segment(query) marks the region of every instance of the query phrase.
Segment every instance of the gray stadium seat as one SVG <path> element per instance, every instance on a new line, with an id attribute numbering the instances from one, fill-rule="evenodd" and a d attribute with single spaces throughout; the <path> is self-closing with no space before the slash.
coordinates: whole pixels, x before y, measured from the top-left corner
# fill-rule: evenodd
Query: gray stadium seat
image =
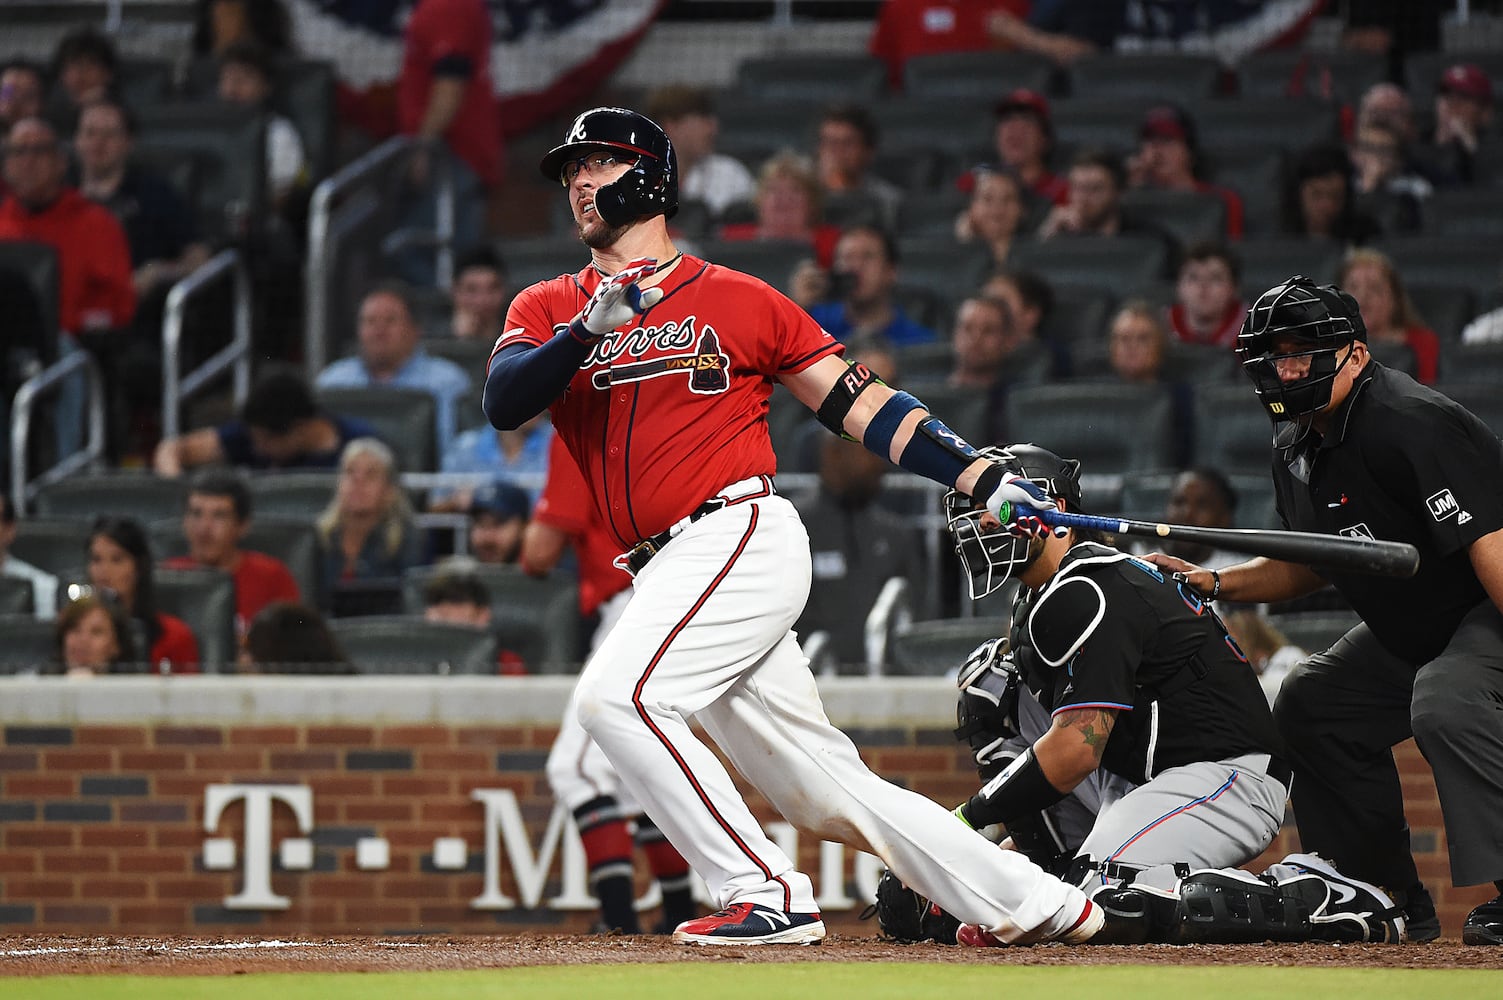
<path id="1" fill-rule="evenodd" d="M 952 188 L 928 192 L 916 192 L 908 194 L 900 205 L 897 215 L 896 233 L 901 239 L 922 238 L 937 242 L 948 242 L 954 246 L 955 218 L 969 205 L 970 195 Z"/>
<path id="2" fill-rule="evenodd" d="M 203 231 L 210 239 L 242 237 L 242 227 L 258 228 L 263 218 L 266 186 L 265 161 L 266 125 L 264 115 L 215 102 L 200 104 L 174 104 L 145 109 L 140 114 L 139 147 L 160 151 L 169 151 L 200 157 L 205 170 L 195 208 Z"/>
<path id="3" fill-rule="evenodd" d="M 1055 299 L 1053 307 L 1041 324 L 1040 335 L 1051 341 L 1068 345 L 1090 345 L 1104 342 L 1109 317 L 1117 302 L 1117 296 L 1107 289 L 1065 283 L 1053 284 Z"/>
<path id="4" fill-rule="evenodd" d="M 952 159 L 940 150 L 894 147 L 884 142 L 884 148 L 878 151 L 870 169 L 874 175 L 893 184 L 905 192 L 905 199 L 917 193 L 928 192 L 941 184 L 943 178 L 958 169 L 952 166 Z"/>
<path id="5" fill-rule="evenodd" d="M 1476 299 L 1470 289 L 1461 286 L 1418 283 L 1405 285 L 1412 303 L 1426 326 L 1434 330 L 1440 338 L 1444 346 L 1458 344 L 1461 331 L 1479 312 L 1476 306 Z"/>
<path id="6" fill-rule="evenodd" d="M 117 84 L 122 101 L 130 108 L 143 108 L 161 104 L 169 98 L 174 79 L 174 66 L 170 60 L 136 57 L 120 58 L 117 73 Z"/>
<path id="7" fill-rule="evenodd" d="M 890 661 L 883 672 L 891 675 L 939 677 L 959 668 L 972 650 L 983 642 L 995 638 L 1005 630 L 1005 624 L 997 619 L 972 617 L 913 622 L 896 628 L 889 646 Z"/>
<path id="8" fill-rule="evenodd" d="M 1333 282 L 1338 275 L 1345 248 L 1336 241 L 1317 241 L 1291 237 L 1269 237 L 1245 240 L 1235 249 L 1242 263 L 1241 287 L 1245 297 L 1251 302 L 1268 289 L 1296 274 L 1303 274 L 1321 283 Z"/>
<path id="9" fill-rule="evenodd" d="M 911 57 L 903 68 L 903 89 L 906 94 L 916 97 L 985 101 L 996 101 L 1014 89 L 1023 87 L 1045 95 L 1053 91 L 1057 71 L 1054 62 L 1046 57 L 1024 52 L 979 51 L 929 54 Z"/>
<path id="10" fill-rule="evenodd" d="M 815 419 L 813 413 L 784 386 L 775 382 L 769 402 L 768 420 L 769 436 L 775 455 L 781 457 L 795 454 L 794 449 L 801 427 Z"/>
<path id="11" fill-rule="evenodd" d="M 1061 143 L 1074 147 L 1099 147 L 1120 152 L 1137 148 L 1138 130 L 1145 113 L 1159 100 L 1134 94 L 1115 94 L 1109 93 L 1079 97 L 1054 102 L 1051 107 L 1051 120 L 1056 136 Z"/>
<path id="12" fill-rule="evenodd" d="M 959 388 L 943 384 L 928 383 L 918 388 L 922 399 L 928 408 L 964 439 L 978 447 L 998 443 L 990 440 L 993 415 L 990 411 L 990 400 L 986 392 L 970 388 Z"/>
<path id="13" fill-rule="evenodd" d="M 590 260 L 589 252 L 570 231 L 570 235 L 544 238 L 502 240 L 495 243 L 495 249 L 507 264 L 508 282 L 513 288 L 524 288 L 534 283 L 566 274 L 576 274 L 588 265 Z"/>
<path id="14" fill-rule="evenodd" d="M 934 149 L 953 156 L 964 157 L 979 145 L 989 143 L 995 120 L 990 101 L 968 102 L 946 99 L 908 97 L 891 99 L 872 109 L 880 127 L 880 144 L 882 148 Z"/>
<path id="15" fill-rule="evenodd" d="M 1259 146 L 1295 151 L 1319 142 L 1339 140 L 1339 109 L 1334 105 L 1319 101 L 1295 98 L 1245 98 L 1240 100 L 1201 102 L 1188 109 L 1195 118 L 1202 144 L 1209 147 L 1244 146 Z"/>
<path id="16" fill-rule="evenodd" d="M 1121 200 L 1122 210 L 1126 216 L 1154 225 L 1172 235 L 1183 248 L 1204 240 L 1220 240 L 1225 238 L 1227 221 L 1226 203 L 1216 193 L 1147 189 L 1133 189 L 1123 193 Z"/>
<path id="17" fill-rule="evenodd" d="M 946 339 L 934 342 L 908 345 L 896 348 L 897 363 L 900 376 L 899 381 L 904 384 L 916 381 L 935 380 L 944 380 L 953 368 L 955 356 L 953 344 Z"/>
<path id="18" fill-rule="evenodd" d="M 1488 296 L 1496 285 L 1503 270 L 1503 238 L 1486 240 L 1433 236 L 1414 236 L 1402 238 L 1388 238 L 1380 241 L 1374 246 L 1388 255 L 1407 284 L 1447 284 L 1465 286 L 1480 300 Z"/>
<path id="19" fill-rule="evenodd" d="M 31 615 L 34 611 L 34 588 L 29 580 L 7 576 L 0 576 L 0 618 L 9 615 Z"/>
<path id="20" fill-rule="evenodd" d="M 320 514 L 332 499 L 337 488 L 338 473 L 331 471 L 288 471 L 284 472 L 264 472 L 250 477 L 248 483 L 252 498 L 253 516 L 291 517 L 311 519 Z"/>
<path id="21" fill-rule="evenodd" d="M 296 59 L 283 61 L 277 65 L 278 87 L 281 101 L 303 144 L 312 185 L 333 172 L 337 165 L 336 87 L 337 79 L 333 62 L 314 59 Z"/>
<path id="22" fill-rule="evenodd" d="M 1209 177 L 1216 183 L 1234 190 L 1242 197 L 1244 206 L 1243 227 L 1245 237 L 1275 234 L 1279 226 L 1279 212 L 1284 165 L 1284 152 L 1276 147 L 1260 144 L 1251 146 L 1237 145 L 1206 147 L 1203 151 Z"/>
<path id="23" fill-rule="evenodd" d="M 532 674 L 556 674 L 576 671 L 584 657 L 577 579 L 569 573 L 557 572 L 542 580 L 527 576 L 515 565 L 481 565 L 473 569 L 491 593 L 492 631 L 500 648 L 516 652 Z M 422 592 L 428 581 L 441 570 L 431 567 L 415 567 L 404 574 L 402 584 L 403 606 L 410 614 L 421 614 L 423 607 Z"/>
<path id="24" fill-rule="evenodd" d="M 1134 473 L 1173 466 L 1172 403 L 1168 387 L 1096 383 L 1075 383 L 1020 387 L 1009 393 L 1006 404 L 1008 436 L 1015 442 L 1035 442 L 1062 455 L 1080 459 L 1085 470 L 1097 475 Z"/>
<path id="25" fill-rule="evenodd" d="M 316 390 L 319 404 L 331 413 L 365 420 L 374 427 L 378 435 L 395 453 L 400 472 L 428 472 L 436 469 L 435 422 L 436 402 L 431 394 L 423 390 L 382 386 L 353 388 L 329 388 Z"/>
<path id="26" fill-rule="evenodd" d="M 727 241 L 706 242 L 701 248 L 704 259 L 757 277 L 786 294 L 790 287 L 793 271 L 801 260 L 814 258 L 812 244 L 794 240 L 733 240 Z"/>
<path id="27" fill-rule="evenodd" d="M 329 624 L 334 637 L 358 673 L 391 675 L 418 674 L 491 675 L 497 671 L 496 639 L 488 630 L 447 623 L 427 622 L 419 615 L 378 615 L 330 620 Z"/>
<path id="28" fill-rule="evenodd" d="M 1244 58 L 1238 66 L 1239 94 L 1243 97 L 1271 98 L 1294 96 L 1312 97 L 1355 106 L 1369 87 L 1387 79 L 1388 68 L 1385 56 L 1362 52 L 1338 49 L 1322 51 L 1300 47 L 1277 49 L 1253 53 Z"/>
<path id="29" fill-rule="evenodd" d="M 870 55 L 843 53 L 798 53 L 744 59 L 737 68 L 734 88 L 739 94 L 770 102 L 793 103 L 868 102 L 880 96 L 886 85 L 887 70 L 882 61 Z"/>
<path id="30" fill-rule="evenodd" d="M 1164 471 L 1126 477 L 1120 500 L 1111 510 L 1101 509 L 1099 514 L 1120 515 L 1132 519 L 1158 521 L 1166 518 L 1169 499 L 1178 471 Z M 1232 526 L 1236 528 L 1263 529 L 1277 526 L 1273 510 L 1273 492 L 1272 479 L 1266 472 L 1262 475 L 1228 474 L 1228 478 L 1238 498 Z M 1146 543 L 1150 549 L 1156 546 L 1150 538 Z M 1095 514 L 1098 509 L 1091 505 L 1090 510 Z"/>
<path id="31" fill-rule="evenodd" d="M 1423 204 L 1424 226 L 1426 233 L 1463 240 L 1486 240 L 1494 243 L 1503 242 L 1503 188 L 1469 188 L 1435 191 Z"/>
<path id="32" fill-rule="evenodd" d="M 17 520 L 17 534 L 9 549 L 16 557 L 57 576 L 71 574 L 87 563 L 87 548 L 91 518 L 76 517 L 66 518 L 26 517 Z"/>
<path id="33" fill-rule="evenodd" d="M 54 622 L 36 619 L 30 615 L 0 614 L 0 675 L 35 672 L 56 663 L 56 627 Z"/>
<path id="34" fill-rule="evenodd" d="M 1271 470 L 1273 429 L 1271 423 L 1255 396 L 1250 382 L 1243 378 L 1240 383 L 1196 386 L 1194 408 L 1195 418 L 1194 453 L 1196 463 L 1216 468 L 1228 474 L 1239 473 L 1268 476 Z"/>
<path id="35" fill-rule="evenodd" d="M 233 673 L 238 648 L 235 628 L 236 596 L 233 578 L 227 573 L 210 569 L 167 569 L 157 568 L 154 579 L 159 610 L 182 618 L 192 630 L 198 642 L 202 670 L 206 673 Z"/>
<path id="36" fill-rule="evenodd" d="M 1219 60 L 1206 56 L 1168 53 L 1136 54 L 1105 53 L 1082 58 L 1072 63 L 1068 71 L 1070 93 L 1077 97 L 1106 96 L 1138 98 L 1160 101 L 1179 101 L 1215 95 L 1219 90 L 1223 71 Z"/>
<path id="37" fill-rule="evenodd" d="M 423 339 L 422 346 L 428 354 L 454 362 L 470 377 L 472 385 L 477 390 L 484 387 L 486 364 L 495 345 L 491 340 L 474 338 L 436 337 L 430 336 Z M 460 430 L 471 425 L 461 418 L 457 423 Z"/>
<path id="38" fill-rule="evenodd" d="M 989 249 L 982 243 L 960 244 L 950 236 L 937 235 L 932 236 L 902 236 L 898 241 L 900 260 L 897 272 L 898 280 L 905 284 L 927 288 L 951 302 L 956 302 L 976 291 L 985 279 L 993 264 Z"/>
<path id="39" fill-rule="evenodd" d="M 812 148 L 816 122 L 823 109 L 819 104 L 773 101 L 732 92 L 719 98 L 716 105 L 720 126 L 717 138 L 717 151 L 740 159 L 755 175 L 761 162 L 778 151 L 786 149 L 806 150 Z"/>
<path id="40" fill-rule="evenodd" d="M 1236 381 L 1239 387 L 1246 387 L 1248 383 L 1242 373 L 1234 351 L 1224 346 L 1183 342 L 1171 337 L 1163 367 L 1163 377 L 1166 381 L 1187 383 L 1197 388 Z"/>
<path id="41" fill-rule="evenodd" d="M 181 516 L 186 504 L 187 488 L 184 480 L 160 477 L 144 473 L 107 473 L 105 474 L 72 476 L 44 486 L 35 499 L 36 512 L 41 516 L 91 518 L 101 513 L 131 517 L 147 522 L 160 518 Z"/>
<path id="42" fill-rule="evenodd" d="M 285 563 L 297 583 L 304 603 L 322 607 L 320 552 L 316 528 L 310 520 L 291 517 L 258 516 L 253 519 L 242 541 L 242 548 L 272 556 Z"/>
<path id="43" fill-rule="evenodd" d="M 1052 284 L 1081 285 L 1109 290 L 1118 297 L 1136 295 L 1144 286 L 1162 280 L 1167 263 L 1167 249 L 1162 241 L 1148 237 L 1128 236 L 1103 237 L 1061 237 L 1045 241 L 1021 243 L 1013 248 L 1008 261 L 1010 267 L 1036 271 Z"/>

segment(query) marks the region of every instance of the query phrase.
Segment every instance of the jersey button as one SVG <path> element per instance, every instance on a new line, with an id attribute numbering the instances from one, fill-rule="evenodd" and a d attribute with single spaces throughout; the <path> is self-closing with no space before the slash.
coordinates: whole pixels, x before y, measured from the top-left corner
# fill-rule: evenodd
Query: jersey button
<path id="1" fill-rule="evenodd" d="M 623 403 L 623 404 L 627 402 L 628 397 L 625 392 L 618 393 L 618 402 Z"/>
<path id="2" fill-rule="evenodd" d="M 611 456 L 615 456 L 619 454 L 619 447 L 615 446 L 611 446 L 609 449 L 609 453 Z"/>

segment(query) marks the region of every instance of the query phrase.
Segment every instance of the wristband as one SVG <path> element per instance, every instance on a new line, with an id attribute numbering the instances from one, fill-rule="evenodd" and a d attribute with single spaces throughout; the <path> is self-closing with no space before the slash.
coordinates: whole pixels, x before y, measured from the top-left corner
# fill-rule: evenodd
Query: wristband
<path id="1" fill-rule="evenodd" d="M 1065 795 L 1050 784 L 1037 761 L 1034 751 L 1031 747 L 968 801 L 965 806 L 965 817 L 974 828 L 1012 821 L 1038 813 L 1063 799 Z"/>
<path id="2" fill-rule="evenodd" d="M 590 333 L 580 317 L 576 317 L 568 326 L 568 334 L 581 344 L 594 346 L 602 337 Z"/>
<path id="3" fill-rule="evenodd" d="M 1213 587 L 1210 594 L 1210 599 L 1214 601 L 1218 596 L 1221 589 L 1221 580 L 1219 570 L 1213 569 L 1210 571 L 1213 578 Z"/>

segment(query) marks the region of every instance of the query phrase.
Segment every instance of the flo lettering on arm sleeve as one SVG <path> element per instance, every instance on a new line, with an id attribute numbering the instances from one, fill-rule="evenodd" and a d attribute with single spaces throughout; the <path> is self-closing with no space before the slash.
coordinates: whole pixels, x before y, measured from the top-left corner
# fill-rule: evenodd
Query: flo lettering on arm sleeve
<path id="1" fill-rule="evenodd" d="M 847 370 L 836 382 L 819 408 L 816 415 L 820 423 L 837 435 L 853 440 L 844 430 L 844 421 L 859 396 L 872 385 L 885 384 L 867 365 L 852 362 L 848 364 Z"/>

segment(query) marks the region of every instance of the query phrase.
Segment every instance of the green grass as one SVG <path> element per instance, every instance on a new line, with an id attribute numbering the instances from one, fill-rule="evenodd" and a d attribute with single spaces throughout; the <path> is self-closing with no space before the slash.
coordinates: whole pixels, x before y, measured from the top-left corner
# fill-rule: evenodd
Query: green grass
<path id="1" fill-rule="evenodd" d="M 809 963 L 752 965 L 696 963 L 687 964 L 547 967 L 431 973 L 262 975 L 207 977 L 56 977 L 3 981 L 5 994 L 18 1000 L 149 1000 L 371 1000 L 390 997 L 405 1000 L 609 1000 L 645 997 L 744 1000 L 888 1000 L 998 998 L 1104 998 L 1108 1000 L 1219 1000 L 1232 997 L 1253 1000 L 1366 1000 L 1393 995 L 1410 1000 L 1438 1000 L 1489 995 L 1499 985 L 1496 970 L 1343 969 L 1339 968 L 1107 966 L 1012 967 L 988 964 Z"/>

